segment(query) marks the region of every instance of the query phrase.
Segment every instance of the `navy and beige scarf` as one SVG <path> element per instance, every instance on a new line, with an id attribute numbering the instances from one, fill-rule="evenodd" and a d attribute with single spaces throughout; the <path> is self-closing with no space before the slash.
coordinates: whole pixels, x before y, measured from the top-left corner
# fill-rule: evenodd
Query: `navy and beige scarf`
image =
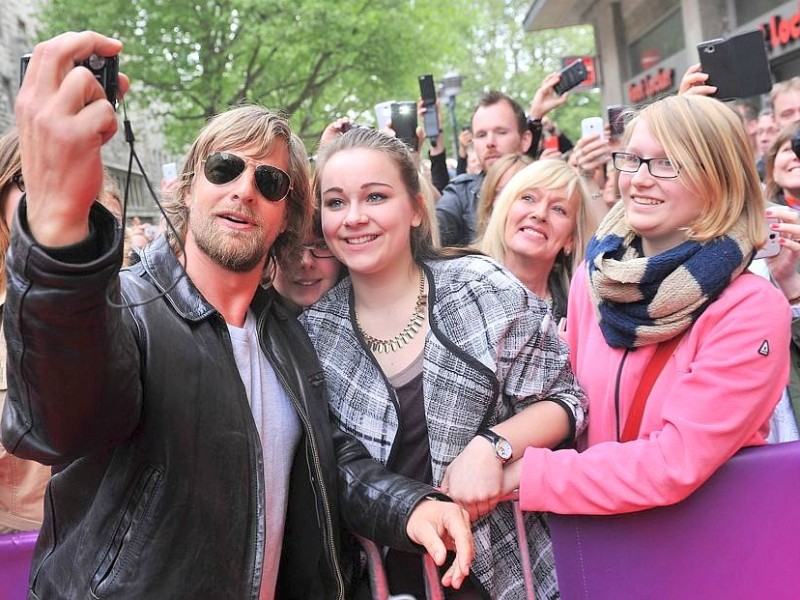
<path id="1" fill-rule="evenodd" d="M 618 202 L 608 214 L 589 243 L 586 252 L 590 294 L 598 315 L 599 326 L 607 343 L 612 347 L 631 348 L 665 341 L 686 330 L 735 278 L 746 269 L 752 257 L 753 247 L 745 234 L 744 217 L 725 235 L 706 242 L 687 241 L 674 248 L 654 256 L 643 256 L 640 237 L 626 224 L 624 202 Z"/>

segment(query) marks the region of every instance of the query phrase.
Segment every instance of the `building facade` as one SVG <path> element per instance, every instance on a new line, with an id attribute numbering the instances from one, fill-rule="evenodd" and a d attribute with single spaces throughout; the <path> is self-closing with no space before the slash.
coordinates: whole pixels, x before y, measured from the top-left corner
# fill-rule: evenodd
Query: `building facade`
<path id="1" fill-rule="evenodd" d="M 3 0 L 0 12 L 0 135 L 14 126 L 14 103 L 16 99 L 20 80 L 20 56 L 31 51 L 38 26 L 37 11 L 43 0 Z M 130 116 L 136 136 L 135 148 L 149 179 L 157 194 L 159 192 L 161 179 L 161 163 L 174 162 L 176 158 L 165 152 L 163 140 L 152 117 L 139 114 Z M 158 210 L 147 188 L 144 178 L 138 171 L 135 162 L 128 194 L 127 216 L 137 216 L 147 221 L 154 222 L 158 220 Z M 111 176 L 115 179 L 124 195 L 126 185 L 129 148 L 124 139 L 123 127 L 121 121 L 119 132 L 103 150 L 104 162 Z"/>
<path id="2" fill-rule="evenodd" d="M 602 101 L 605 105 L 620 104 L 635 106 L 676 91 L 687 67 L 700 61 L 697 46 L 703 42 L 756 29 L 764 30 L 773 81 L 781 81 L 800 74 L 800 3 L 775 0 L 534 0 L 525 17 L 525 29 L 531 31 L 581 24 L 593 25 L 595 35 Z M 764 105 L 766 97 L 752 98 L 754 103 Z"/>

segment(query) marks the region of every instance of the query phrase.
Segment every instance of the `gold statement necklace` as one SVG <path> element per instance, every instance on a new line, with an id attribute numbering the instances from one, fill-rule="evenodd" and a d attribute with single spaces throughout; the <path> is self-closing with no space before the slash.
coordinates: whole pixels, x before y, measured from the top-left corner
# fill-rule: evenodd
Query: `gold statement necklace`
<path id="1" fill-rule="evenodd" d="M 355 313 L 356 323 L 358 328 L 370 350 L 377 353 L 388 353 L 396 351 L 403 347 L 413 339 L 420 329 L 425 319 L 425 313 L 427 306 L 427 296 L 424 292 L 424 272 L 420 267 L 419 291 L 414 310 L 409 321 L 403 330 L 392 338 L 387 340 L 378 339 L 365 332 L 359 320 L 357 312 Z"/>

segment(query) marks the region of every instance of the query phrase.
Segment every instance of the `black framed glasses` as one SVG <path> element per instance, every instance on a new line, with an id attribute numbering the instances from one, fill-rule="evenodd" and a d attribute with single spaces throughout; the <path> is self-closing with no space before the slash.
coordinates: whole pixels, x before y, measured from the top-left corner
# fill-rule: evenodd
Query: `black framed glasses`
<path id="1" fill-rule="evenodd" d="M 642 164 L 646 164 L 649 172 L 653 177 L 665 179 L 670 179 L 675 178 L 679 175 L 680 171 L 679 167 L 669 159 L 665 157 L 646 159 L 634 154 L 625 152 L 613 152 L 612 155 L 613 166 L 619 171 L 629 173 L 637 173 Z"/>
<path id="2" fill-rule="evenodd" d="M 334 256 L 333 252 L 329 249 L 327 245 L 324 241 L 321 241 L 316 243 L 310 244 L 303 244 L 302 247 L 310 252 L 313 257 L 319 259 L 333 258 Z"/>
<path id="3" fill-rule="evenodd" d="M 213 152 L 204 162 L 204 175 L 209 182 L 215 185 L 224 185 L 236 180 L 244 172 L 248 162 L 253 162 L 228 152 Z M 257 188 L 263 197 L 270 202 L 279 202 L 286 198 L 292 188 L 290 176 L 280 168 L 270 165 L 260 164 L 256 166 L 254 176 Z"/>
<path id="4" fill-rule="evenodd" d="M 22 193 L 26 192 L 24 180 L 21 172 L 19 171 L 12 176 L 11 181 L 18 189 Z"/>

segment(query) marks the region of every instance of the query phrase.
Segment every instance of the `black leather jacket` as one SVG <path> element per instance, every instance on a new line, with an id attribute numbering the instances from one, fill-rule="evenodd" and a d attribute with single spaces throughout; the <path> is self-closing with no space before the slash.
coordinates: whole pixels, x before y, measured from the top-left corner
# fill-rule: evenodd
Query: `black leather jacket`
<path id="1" fill-rule="evenodd" d="M 3 442 L 13 454 L 57 466 L 47 493 L 44 522 L 32 566 L 30 598 L 258 599 L 263 559 L 265 494 L 260 440 L 234 359 L 225 322 L 183 274 L 164 237 L 152 243 L 143 254 L 141 263 L 117 277 L 121 256 L 121 234 L 110 214 L 96 204 L 91 215 L 93 235 L 79 247 L 51 253 L 34 243 L 28 232 L 22 201 L 8 259 L 9 281 L 4 319 L 9 349 L 9 391 L 2 422 Z M 324 378 L 311 344 L 297 321 L 264 290 L 259 290 L 251 307 L 257 316 L 261 346 L 300 417 L 304 433 L 293 464 L 278 591 L 278 598 L 344 598 L 347 566 L 341 558 L 339 529 L 341 524 L 383 544 L 414 548 L 404 532 L 408 515 L 430 487 L 387 473 L 358 442 L 330 426 Z M 129 307 L 111 308 L 108 298 L 121 299 Z"/>

